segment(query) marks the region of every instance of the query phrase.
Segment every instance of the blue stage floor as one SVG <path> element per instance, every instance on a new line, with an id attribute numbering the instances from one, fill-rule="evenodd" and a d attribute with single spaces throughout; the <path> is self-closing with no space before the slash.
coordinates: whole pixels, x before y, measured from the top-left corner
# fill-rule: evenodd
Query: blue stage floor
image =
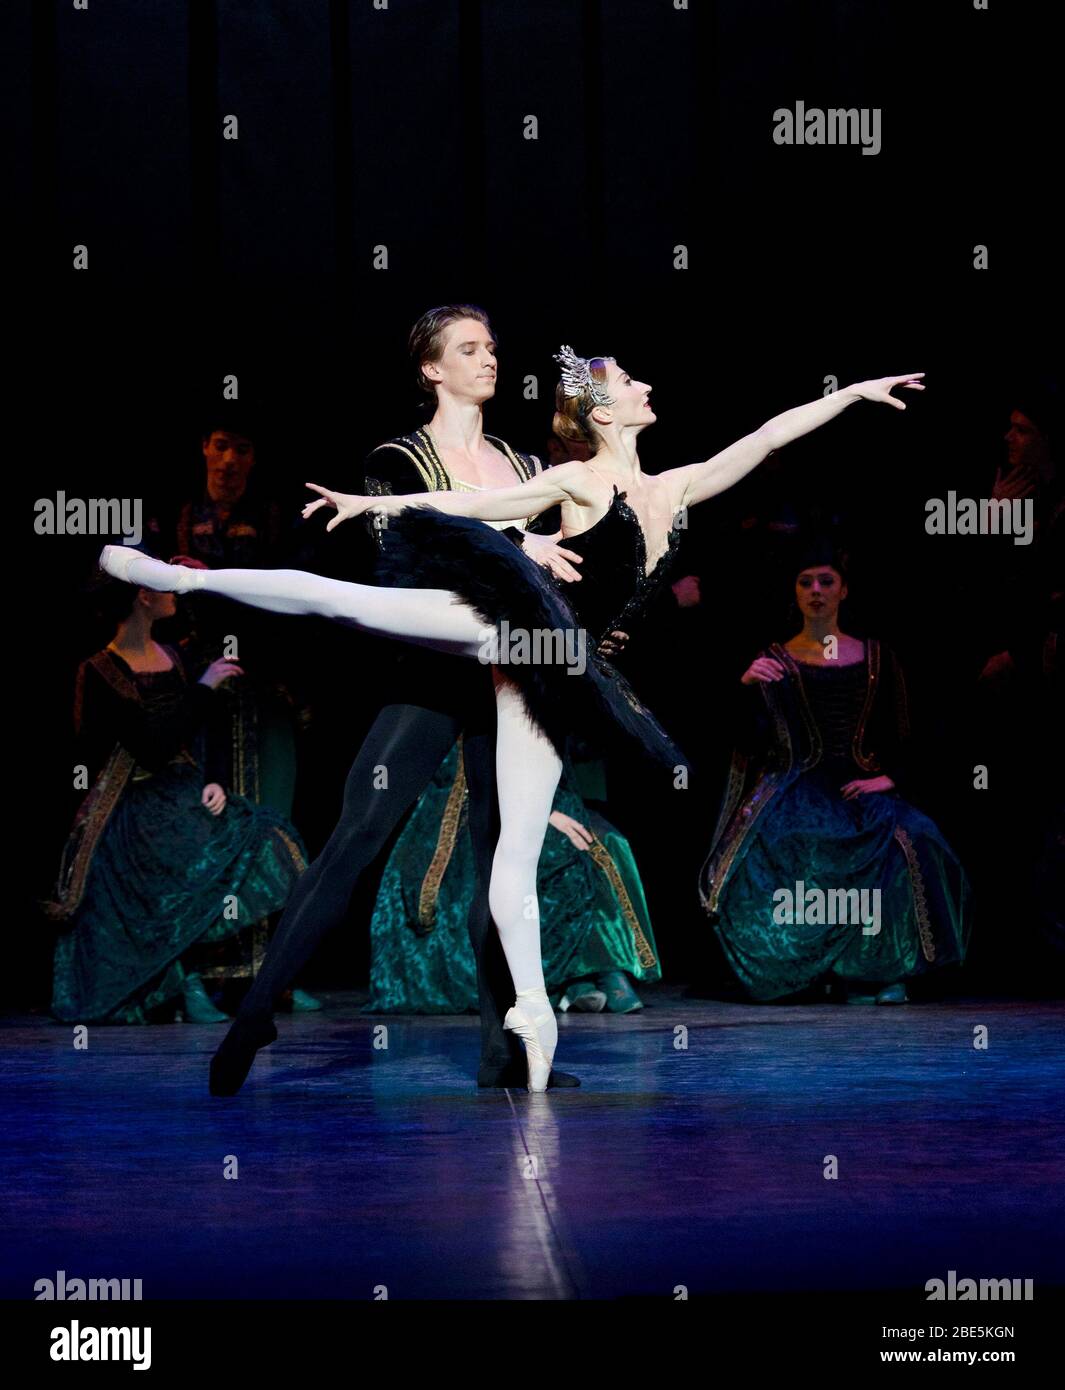
<path id="1" fill-rule="evenodd" d="M 259 1059 L 241 1095 L 222 1101 L 207 1094 L 207 1063 L 224 1030 L 205 1026 L 90 1028 L 88 1051 L 73 1050 L 71 1029 L 37 1018 L 8 1018 L 0 1027 L 5 1076 L 3 1297 L 28 1299 L 40 1278 L 142 1278 L 144 1298 L 371 1298 L 384 1285 L 390 1298 L 582 1298 L 766 1290 L 921 1289 L 931 1277 L 1033 1278 L 1038 1289 L 1064 1285 L 1065 1009 L 1043 1002 L 969 1002 L 903 1007 L 757 1007 L 683 999 L 675 988 L 646 989 L 642 1014 L 561 1017 L 557 1063 L 583 1077 L 583 1088 L 539 1096 L 475 1088 L 476 1018 L 366 1017 L 355 994 L 324 995 L 327 1013 L 279 1018 L 280 1040 Z M 978 1024 L 988 1029 L 987 1050 L 972 1046 Z M 387 1048 L 374 1049 L 374 1028 L 387 1026 Z M 236 1156 L 239 1178 L 224 1177 L 227 1156 Z M 823 1176 L 829 1155 L 838 1161 L 838 1178 Z"/>

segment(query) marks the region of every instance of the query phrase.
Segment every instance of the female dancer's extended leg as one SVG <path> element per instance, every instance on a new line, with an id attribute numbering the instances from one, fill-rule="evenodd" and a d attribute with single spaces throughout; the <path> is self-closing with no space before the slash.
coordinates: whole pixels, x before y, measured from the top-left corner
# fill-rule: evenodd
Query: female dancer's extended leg
<path id="1" fill-rule="evenodd" d="M 435 589 L 407 589 L 364 585 L 336 580 L 301 570 L 216 569 L 206 570 L 168 564 L 123 546 L 106 546 L 99 561 L 104 571 L 133 584 L 161 591 L 213 593 L 253 607 L 284 614 L 314 614 L 379 635 L 388 636 L 442 651 L 489 660 L 492 652 L 492 630 L 450 591 Z"/>

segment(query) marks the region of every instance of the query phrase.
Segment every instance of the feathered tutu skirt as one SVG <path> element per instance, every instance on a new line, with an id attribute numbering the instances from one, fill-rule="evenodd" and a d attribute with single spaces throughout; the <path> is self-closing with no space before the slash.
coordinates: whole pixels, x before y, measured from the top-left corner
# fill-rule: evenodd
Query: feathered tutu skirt
<path id="1" fill-rule="evenodd" d="M 596 655 L 593 637 L 583 628 L 562 593 L 563 585 L 498 531 L 480 521 L 444 513 L 430 507 L 409 507 L 389 517 L 379 532 L 378 582 L 392 587 L 448 589 L 463 599 L 500 638 L 500 667 L 519 688 L 528 714 L 561 755 L 570 732 L 611 745 L 623 756 L 635 752 L 671 775 L 688 766 L 685 756 L 623 678 L 605 659 Z"/>

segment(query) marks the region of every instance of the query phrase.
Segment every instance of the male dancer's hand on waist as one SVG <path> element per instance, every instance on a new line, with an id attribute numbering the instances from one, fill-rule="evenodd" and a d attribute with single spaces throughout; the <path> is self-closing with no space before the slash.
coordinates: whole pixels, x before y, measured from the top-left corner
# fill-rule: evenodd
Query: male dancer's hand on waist
<path id="1" fill-rule="evenodd" d="M 538 564 L 547 569 L 560 579 L 569 582 L 579 581 L 582 577 L 572 565 L 582 563 L 583 556 L 560 546 L 554 538 L 526 532 L 522 548 L 524 552 Z"/>

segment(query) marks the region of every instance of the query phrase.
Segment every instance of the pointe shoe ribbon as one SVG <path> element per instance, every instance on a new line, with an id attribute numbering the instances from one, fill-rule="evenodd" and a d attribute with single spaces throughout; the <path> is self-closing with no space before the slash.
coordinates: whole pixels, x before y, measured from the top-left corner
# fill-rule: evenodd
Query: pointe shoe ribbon
<path id="1" fill-rule="evenodd" d="M 511 1031 L 521 1038 L 525 1049 L 528 1075 L 526 1088 L 531 1092 L 546 1092 L 557 1039 L 557 1027 L 545 1028 L 545 1024 L 554 1024 L 553 1011 L 544 989 L 517 991 L 515 1003 L 508 1011 L 503 1023 L 504 1030 Z"/>

